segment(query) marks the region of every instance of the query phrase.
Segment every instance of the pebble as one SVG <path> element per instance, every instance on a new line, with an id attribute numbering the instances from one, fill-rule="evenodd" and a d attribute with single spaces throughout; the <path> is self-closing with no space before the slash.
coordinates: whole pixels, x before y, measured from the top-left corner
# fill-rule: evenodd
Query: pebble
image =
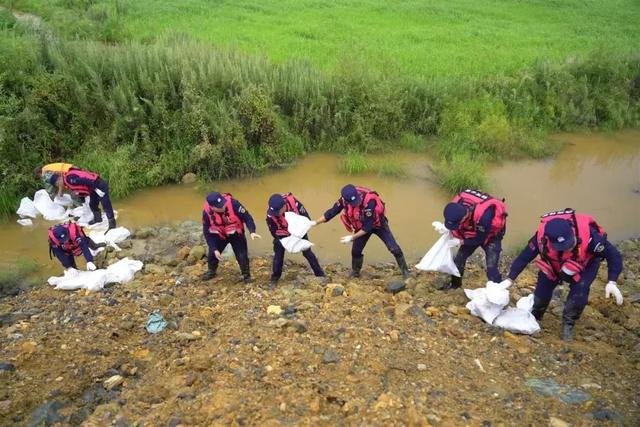
<path id="1" fill-rule="evenodd" d="M 400 337 L 400 335 L 399 331 L 395 330 L 392 330 L 389 334 L 390 337 L 392 341 L 396 342 L 399 341 Z"/>
<path id="2" fill-rule="evenodd" d="M 420 371 L 425 371 L 427 370 L 427 366 L 424 364 L 417 364 L 417 369 Z"/>
<path id="3" fill-rule="evenodd" d="M 0 363 L 0 371 L 7 372 L 14 372 L 16 369 L 14 365 L 10 363 L 6 363 L 2 362 L 4 363 Z"/>
<path id="4" fill-rule="evenodd" d="M 283 309 L 278 305 L 269 305 L 267 308 L 267 313 L 268 315 L 279 316 L 283 311 Z"/>
<path id="5" fill-rule="evenodd" d="M 104 381 L 103 385 L 104 385 L 105 389 L 110 390 L 120 385 L 124 382 L 124 378 L 120 375 L 115 375 L 111 377 Z"/>
<path id="6" fill-rule="evenodd" d="M 386 291 L 389 293 L 396 294 L 406 289 L 406 284 L 403 282 L 389 282 L 386 287 Z"/>
<path id="7" fill-rule="evenodd" d="M 336 353 L 332 351 L 328 350 L 323 353 L 322 362 L 325 363 L 338 363 L 340 359 L 340 356 Z"/>
<path id="8" fill-rule="evenodd" d="M 344 286 L 340 284 L 331 283 L 326 286 L 325 290 L 325 294 L 328 296 L 340 296 L 344 294 L 345 290 Z"/>
<path id="9" fill-rule="evenodd" d="M 554 417 L 550 417 L 549 420 L 549 426 L 552 427 L 570 427 L 570 424 L 559 418 Z"/>
<path id="10" fill-rule="evenodd" d="M 290 321 L 284 318 L 278 318 L 270 321 L 269 321 L 268 325 L 274 327 L 278 328 L 282 328 L 286 326 L 289 322 Z"/>

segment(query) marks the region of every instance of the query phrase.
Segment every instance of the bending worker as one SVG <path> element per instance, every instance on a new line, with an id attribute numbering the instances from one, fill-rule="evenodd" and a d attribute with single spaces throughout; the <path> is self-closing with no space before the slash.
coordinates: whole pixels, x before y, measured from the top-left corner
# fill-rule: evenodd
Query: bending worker
<path id="1" fill-rule="evenodd" d="M 93 214 L 93 219 L 88 223 L 91 225 L 102 222 L 102 215 L 98 205 L 101 204 L 105 212 L 109 225 L 109 229 L 116 227 L 116 222 L 112 205 L 110 200 L 108 183 L 102 179 L 98 174 L 85 170 L 72 168 L 66 173 L 61 174 L 57 173 L 52 174 L 49 181 L 51 185 L 58 188 L 59 197 L 65 187 L 78 196 L 83 197 L 89 196 L 89 206 Z"/>
<path id="2" fill-rule="evenodd" d="M 269 199 L 266 221 L 269 229 L 274 239 L 273 244 L 274 255 L 270 283 L 270 287 L 275 286 L 282 274 L 285 250 L 280 241 L 280 239 L 290 236 L 288 229 L 288 224 L 285 218 L 285 212 L 292 212 L 309 218 L 309 215 L 302 203 L 290 193 L 284 194 L 273 194 Z M 324 277 L 325 273 L 320 265 L 316 256 L 310 248 L 301 253 L 307 260 L 316 277 Z M 306 234 L 302 239 L 308 239 Z"/>
<path id="3" fill-rule="evenodd" d="M 50 195 L 55 196 L 58 192 L 58 188 L 54 187 L 50 184 L 51 175 L 56 174 L 64 175 L 71 169 L 75 168 L 73 164 L 67 163 L 51 163 L 41 166 L 37 166 L 34 171 L 37 177 L 43 180 L 45 188 Z"/>
<path id="4" fill-rule="evenodd" d="M 563 322 L 561 336 L 564 341 L 572 341 L 575 322 L 579 319 L 587 303 L 591 285 L 597 276 L 601 261 L 606 258 L 608 267 L 608 282 L 605 288 L 605 297 L 614 296 L 618 305 L 623 304 L 623 297 L 616 282 L 623 268 L 622 257 L 616 247 L 609 242 L 603 229 L 591 216 L 575 212 L 572 208 L 549 213 L 542 217 L 537 232 L 529 241 L 527 246 L 513 262 L 507 281 L 510 286 L 522 271 L 535 257 L 540 256 L 536 262 L 540 269 L 534 295 L 534 302 L 532 313 L 537 320 L 541 320 L 550 302 L 554 288 L 563 281 L 569 283 L 569 291 L 562 316 Z"/>
<path id="5" fill-rule="evenodd" d="M 82 254 L 86 261 L 86 266 L 88 271 L 92 271 L 96 269 L 90 249 L 96 249 L 100 247 L 104 247 L 105 243 L 97 244 L 90 238 L 86 236 L 82 228 L 75 223 L 67 222 L 49 228 L 48 233 L 48 237 L 50 250 L 60 262 L 66 271 L 75 273 L 77 269 L 75 257 Z"/>
<path id="6" fill-rule="evenodd" d="M 353 243 L 351 252 L 352 258 L 352 266 L 351 277 L 359 277 L 363 262 L 363 251 L 372 234 L 377 235 L 383 242 L 387 248 L 394 256 L 402 274 L 405 279 L 409 277 L 410 273 L 402 251 L 395 239 L 389 227 L 385 212 L 385 204 L 376 192 L 349 184 L 343 187 L 341 191 L 341 196 L 329 210 L 316 220 L 317 224 L 326 222 L 342 212 L 341 219 L 348 231 L 354 233 L 341 238 L 341 242 L 346 244 Z"/>
<path id="7" fill-rule="evenodd" d="M 245 283 L 251 283 L 250 265 L 248 255 L 248 247 L 244 229 L 245 225 L 249 229 L 252 240 L 262 237 L 255 233 L 256 229 L 255 223 L 252 217 L 242 204 L 227 193 L 212 192 L 207 195 L 202 214 L 203 233 L 208 246 L 208 271 L 203 275 L 202 280 L 209 280 L 216 277 L 219 262 L 223 260 L 222 253 L 228 244 L 231 245 L 242 274 Z"/>
<path id="8" fill-rule="evenodd" d="M 502 249 L 502 240 L 505 233 L 507 212 L 505 203 L 485 193 L 475 190 L 467 189 L 454 197 L 451 203 L 447 204 L 444 209 L 445 228 L 452 232 L 453 236 L 461 240 L 461 246 L 453 260 L 460 273 L 460 277 L 451 275 L 449 282 L 444 285 L 443 290 L 460 288 L 462 284 L 462 278 L 467 260 L 479 247 L 484 250 L 486 261 L 486 273 L 489 280 L 498 283 L 503 280 L 499 270 L 499 260 Z"/>

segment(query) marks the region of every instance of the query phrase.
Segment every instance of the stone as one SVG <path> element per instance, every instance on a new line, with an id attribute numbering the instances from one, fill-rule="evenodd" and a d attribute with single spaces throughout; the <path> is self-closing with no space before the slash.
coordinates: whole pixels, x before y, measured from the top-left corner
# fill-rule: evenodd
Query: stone
<path id="1" fill-rule="evenodd" d="M 197 379 L 197 375 L 195 372 L 191 371 L 187 373 L 185 377 L 185 385 L 189 387 L 190 387 L 194 384 Z"/>
<path id="2" fill-rule="evenodd" d="M 21 349 L 22 353 L 29 355 L 34 353 L 35 352 L 37 348 L 37 344 L 35 342 L 29 341 L 21 344 Z"/>
<path id="3" fill-rule="evenodd" d="M 424 364 L 417 364 L 417 369 L 420 371 L 425 371 L 427 370 L 427 366 Z"/>
<path id="4" fill-rule="evenodd" d="M 140 239 L 146 239 L 153 236 L 155 233 L 154 229 L 150 227 L 143 227 L 138 230 L 134 233 L 135 238 Z"/>
<path id="5" fill-rule="evenodd" d="M 33 412 L 30 420 L 27 424 L 27 426 L 32 427 L 44 425 L 49 426 L 63 421 L 63 417 L 57 412 L 65 406 L 62 402 L 54 401 L 46 401 L 36 408 Z"/>
<path id="6" fill-rule="evenodd" d="M 437 425 L 441 422 L 441 418 L 436 415 L 432 413 L 427 415 L 427 421 L 432 425 Z"/>
<path id="7" fill-rule="evenodd" d="M 395 342 L 399 341 L 400 337 L 400 335 L 399 331 L 395 330 L 392 330 L 389 334 L 391 340 Z"/>
<path id="8" fill-rule="evenodd" d="M 331 363 L 338 363 L 340 359 L 340 356 L 335 352 L 328 350 L 327 350 L 323 353 L 322 362 L 326 364 Z"/>
<path id="9" fill-rule="evenodd" d="M 570 427 L 570 424 L 559 418 L 554 417 L 550 417 L 549 420 L 549 427 Z"/>
<path id="10" fill-rule="evenodd" d="M 297 333 L 304 333 L 308 330 L 306 326 L 303 322 L 297 321 L 292 321 L 290 324 L 290 326 L 294 328 Z"/>
<path id="11" fill-rule="evenodd" d="M 201 338 L 202 337 L 198 335 L 194 335 L 193 333 L 180 332 L 176 332 L 175 334 L 178 339 L 185 341 L 192 341 L 197 340 Z"/>
<path id="12" fill-rule="evenodd" d="M 630 295 L 627 299 L 627 301 L 630 303 L 640 303 L 640 293 L 636 293 L 632 295 Z"/>
<path id="13" fill-rule="evenodd" d="M 176 260 L 181 261 L 185 260 L 189 256 L 191 249 L 191 248 L 187 246 L 182 246 L 184 247 L 180 248 L 176 254 Z"/>
<path id="14" fill-rule="evenodd" d="M 513 348 L 521 354 L 525 354 L 530 352 L 529 343 L 527 339 L 516 335 L 508 331 L 504 331 L 504 336 L 505 340 L 509 346 Z"/>
<path id="15" fill-rule="evenodd" d="M 4 363 L 0 363 L 0 372 L 14 372 L 16 369 L 14 365 L 10 363 L 6 363 L 2 362 Z"/>
<path id="16" fill-rule="evenodd" d="M 278 328 L 282 328 L 286 326 L 289 322 L 289 320 L 284 318 L 279 318 L 269 321 L 268 325 L 274 327 Z"/>
<path id="17" fill-rule="evenodd" d="M 588 414 L 589 418 L 596 420 L 603 421 L 613 421 L 622 419 L 621 414 L 614 410 L 606 408 L 600 408 Z"/>
<path id="18" fill-rule="evenodd" d="M 114 375 L 103 382 L 103 386 L 108 390 L 111 390 L 119 386 L 124 382 L 124 378 L 120 375 Z"/>
<path id="19" fill-rule="evenodd" d="M 144 348 L 136 350 L 133 354 L 134 358 L 141 360 L 148 360 L 150 357 L 150 350 L 145 348 Z"/>
<path id="20" fill-rule="evenodd" d="M 340 284 L 331 283 L 326 286 L 325 291 L 325 295 L 329 297 L 331 297 L 340 296 L 344 294 L 345 290 L 344 286 Z"/>
<path id="21" fill-rule="evenodd" d="M 391 294 L 396 294 L 406 289 L 406 283 L 402 282 L 395 281 L 393 282 L 389 282 L 386 287 L 386 292 L 393 293 Z"/>
<path id="22" fill-rule="evenodd" d="M 281 313 L 282 315 L 283 310 L 279 305 L 269 305 L 267 308 L 267 314 L 271 316 L 279 316 Z"/>
<path id="23" fill-rule="evenodd" d="M 198 261 L 206 256 L 207 250 L 204 246 L 200 245 L 198 245 L 191 248 L 188 255 L 187 260 L 189 264 L 194 264 Z"/>
<path id="24" fill-rule="evenodd" d="M 156 264 L 153 264 L 149 263 L 144 265 L 144 270 L 146 273 L 153 274 L 164 274 L 166 271 L 164 267 Z"/>
<path id="25" fill-rule="evenodd" d="M 551 379 L 538 379 L 534 378 L 526 381 L 525 385 L 531 388 L 536 392 L 544 396 L 550 397 L 553 396 L 568 404 L 581 404 L 591 399 L 591 396 L 587 393 L 581 390 L 562 385 Z"/>
<path id="26" fill-rule="evenodd" d="M 181 180 L 183 184 L 191 184 L 197 181 L 197 175 L 194 173 L 190 172 L 185 174 L 184 174 Z"/>

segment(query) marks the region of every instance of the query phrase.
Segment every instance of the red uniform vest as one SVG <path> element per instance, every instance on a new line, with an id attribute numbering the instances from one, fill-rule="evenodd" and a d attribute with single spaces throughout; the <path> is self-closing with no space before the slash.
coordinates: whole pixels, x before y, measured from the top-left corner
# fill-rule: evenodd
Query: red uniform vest
<path id="1" fill-rule="evenodd" d="M 374 213 L 374 227 L 377 228 L 381 227 L 382 223 L 382 218 L 385 214 L 386 211 L 384 203 L 377 193 L 366 188 L 362 187 L 356 187 L 357 192 L 361 202 L 356 206 L 350 205 L 346 200 L 342 199 L 344 208 L 341 217 L 341 219 L 346 229 L 350 232 L 356 232 L 362 229 L 364 220 L 364 211 L 369 202 L 372 200 L 376 200 L 376 207 Z"/>
<path id="2" fill-rule="evenodd" d="M 88 179 L 95 181 L 99 178 L 99 175 L 95 173 L 79 169 L 70 169 L 67 173 L 62 175 L 63 179 L 64 185 L 73 192 L 80 196 L 86 196 L 90 194 L 93 189 L 83 184 L 73 184 L 68 181 L 69 176 L 76 176 L 81 178 Z"/>
<path id="3" fill-rule="evenodd" d="M 85 237 L 85 233 L 81 227 L 75 223 L 66 223 L 63 224 L 69 233 L 69 239 L 63 244 L 56 238 L 53 232 L 54 227 L 50 227 L 48 231 L 48 235 L 51 246 L 59 247 L 66 252 L 71 252 L 74 256 L 78 256 L 82 254 L 82 250 L 80 246 L 75 240 L 79 237 Z"/>
<path id="4" fill-rule="evenodd" d="M 225 212 L 219 213 L 212 210 L 209 204 L 205 201 L 203 208 L 204 212 L 208 215 L 209 221 L 209 231 L 213 234 L 218 234 L 221 238 L 226 239 L 227 236 L 233 234 L 243 234 L 244 230 L 244 224 L 242 220 L 235 212 L 232 205 L 232 196 L 228 192 L 222 195 L 225 199 Z"/>
<path id="5" fill-rule="evenodd" d="M 486 244 L 489 240 L 503 232 L 506 224 L 506 219 L 507 215 L 505 203 L 485 193 L 475 190 L 467 189 L 454 197 L 451 203 L 460 203 L 469 209 L 472 213 L 467 219 L 462 222 L 457 230 L 453 230 L 452 234 L 457 238 L 462 240 L 475 238 L 477 234 L 477 225 L 488 208 L 494 207 L 495 214 L 491 224 L 491 228 L 483 244 Z"/>
<path id="6" fill-rule="evenodd" d="M 276 227 L 276 236 L 286 237 L 290 235 L 288 231 L 288 224 L 286 220 L 284 215 L 269 215 L 269 218 L 275 223 Z M 285 200 L 285 212 L 293 212 L 299 215 L 299 212 L 296 201 L 292 193 L 287 193 L 282 195 Z"/>
<path id="7" fill-rule="evenodd" d="M 590 242 L 590 231 L 591 227 L 595 227 L 601 235 L 606 235 L 602 227 L 597 224 L 594 218 L 588 215 L 576 212 L 572 209 L 566 209 L 562 211 L 551 212 L 542 216 L 537 232 L 536 237 L 540 258 L 535 262 L 545 275 L 551 280 L 558 280 L 563 267 L 576 273 L 571 277 L 574 282 L 579 282 L 582 272 L 594 255 L 587 250 Z M 547 223 L 553 219 L 559 219 L 568 220 L 573 226 L 576 239 L 576 246 L 571 250 L 562 252 L 555 250 L 544 234 L 544 230 Z"/>

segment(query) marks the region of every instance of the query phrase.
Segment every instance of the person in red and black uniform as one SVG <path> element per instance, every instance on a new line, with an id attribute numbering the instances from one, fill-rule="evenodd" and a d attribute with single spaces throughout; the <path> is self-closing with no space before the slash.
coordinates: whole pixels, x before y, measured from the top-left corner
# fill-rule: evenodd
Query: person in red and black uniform
<path id="1" fill-rule="evenodd" d="M 303 204 L 290 193 L 285 194 L 273 194 L 268 201 L 268 205 L 266 221 L 269 229 L 274 239 L 273 244 L 274 255 L 272 269 L 272 273 L 269 286 L 271 287 L 275 286 L 282 274 L 285 250 L 279 240 L 290 235 L 288 228 L 288 224 L 285 218 L 285 212 L 292 212 L 310 218 L 308 213 Z M 316 277 L 325 277 L 325 273 L 320 265 L 316 256 L 310 248 L 301 253 L 307 260 Z M 308 239 L 307 234 L 303 238 Z"/>
<path id="2" fill-rule="evenodd" d="M 623 297 L 617 285 L 617 280 L 623 269 L 622 256 L 615 246 L 609 242 L 603 228 L 589 215 L 576 212 L 572 208 L 543 215 L 537 231 L 530 239 L 527 246 L 513 262 L 504 287 L 510 286 L 529 263 L 539 256 L 536 263 L 540 269 L 534 295 L 534 302 L 532 312 L 536 319 L 541 320 L 551 300 L 554 289 L 563 282 L 569 283 L 569 291 L 562 315 L 563 323 L 561 335 L 562 339 L 568 341 L 572 340 L 575 323 L 580 317 L 588 301 L 591 285 L 596 278 L 602 260 L 607 260 L 608 270 L 608 282 L 605 287 L 605 297 L 614 296 L 618 305 L 623 304 Z"/>
<path id="3" fill-rule="evenodd" d="M 394 255 L 404 279 L 409 277 L 410 273 L 402 251 L 395 239 L 389 227 L 388 220 L 385 214 L 385 204 L 376 192 L 362 187 L 357 187 L 350 184 L 342 187 L 340 199 L 321 217 L 316 220 L 317 224 L 326 222 L 342 212 L 341 219 L 348 231 L 354 233 L 341 239 L 342 244 L 353 243 L 352 250 L 352 268 L 351 277 L 359 277 L 363 262 L 363 251 L 371 235 L 375 234 L 381 239 L 387 248 Z"/>
<path id="4" fill-rule="evenodd" d="M 105 243 L 97 244 L 87 237 L 81 227 L 75 223 L 67 222 L 49 228 L 48 233 L 48 237 L 50 250 L 60 262 L 67 272 L 76 272 L 77 268 L 75 260 L 75 257 L 82 254 L 86 260 L 87 271 L 97 270 L 95 264 L 93 263 L 94 259 L 90 250 L 105 246 Z"/>
<path id="5" fill-rule="evenodd" d="M 108 183 L 97 174 L 89 171 L 75 168 L 71 168 L 66 173 L 62 174 L 56 173 L 52 174 L 49 181 L 51 185 L 58 188 L 58 195 L 61 196 L 62 192 L 65 187 L 80 197 L 84 197 L 89 196 L 89 206 L 93 214 L 93 219 L 88 223 L 91 225 L 102 222 L 102 216 L 99 206 L 101 203 L 109 223 L 109 229 L 116 228 L 116 222 L 112 205 L 110 200 Z"/>
<path id="6" fill-rule="evenodd" d="M 506 228 L 506 206 L 504 202 L 480 191 L 467 189 L 454 197 L 451 203 L 445 206 L 443 214 L 445 220 L 444 225 L 447 230 L 451 231 L 452 235 L 460 240 L 461 246 L 453 260 L 460 273 L 460 277 L 451 275 L 449 282 L 444 285 L 443 290 L 455 289 L 461 287 L 466 261 L 478 248 L 482 248 L 485 253 L 486 263 L 486 275 L 489 280 L 498 283 L 503 280 L 499 269 L 499 260 L 502 249 L 502 241 Z"/>
<path id="7" fill-rule="evenodd" d="M 227 193 L 212 192 L 207 195 L 202 214 L 203 233 L 209 249 L 208 256 L 208 271 L 203 275 L 202 280 L 209 280 L 215 277 L 219 263 L 223 259 L 222 254 L 227 245 L 231 245 L 242 274 L 245 283 L 251 283 L 251 277 L 247 241 L 244 232 L 245 225 L 249 230 L 251 239 L 261 238 L 256 232 L 256 226 L 252 217 L 242 204 Z"/>

